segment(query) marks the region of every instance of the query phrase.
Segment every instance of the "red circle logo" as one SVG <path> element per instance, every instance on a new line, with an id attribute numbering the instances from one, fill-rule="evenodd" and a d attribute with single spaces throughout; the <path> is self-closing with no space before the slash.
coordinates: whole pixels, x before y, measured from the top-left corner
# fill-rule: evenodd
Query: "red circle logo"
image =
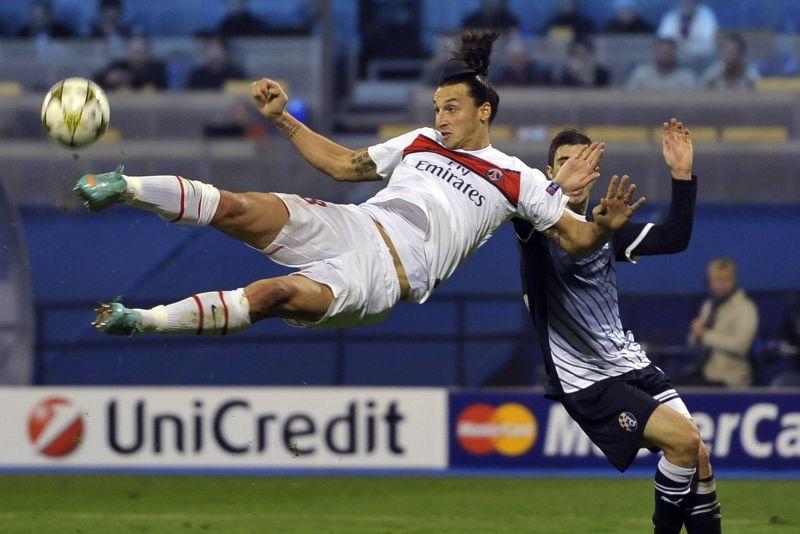
<path id="1" fill-rule="evenodd" d="M 28 421 L 28 435 L 31 442 L 39 453 L 51 457 L 62 457 L 70 454 L 78 447 L 83 438 L 84 427 L 83 420 L 80 410 L 67 399 L 60 397 L 49 397 L 37 404 L 30 413 Z"/>
<path id="2" fill-rule="evenodd" d="M 463 449 L 474 455 L 482 456 L 496 452 L 501 455 L 513 457 L 522 455 L 529 451 L 535 444 L 538 434 L 538 423 L 535 416 L 526 406 L 516 403 L 506 403 L 496 407 L 485 403 L 477 403 L 466 407 L 458 416 L 456 424 L 456 436 Z"/>
<path id="3" fill-rule="evenodd" d="M 502 180 L 504 177 L 503 171 L 497 168 L 492 168 L 487 171 L 487 176 L 490 181 L 495 182 Z"/>

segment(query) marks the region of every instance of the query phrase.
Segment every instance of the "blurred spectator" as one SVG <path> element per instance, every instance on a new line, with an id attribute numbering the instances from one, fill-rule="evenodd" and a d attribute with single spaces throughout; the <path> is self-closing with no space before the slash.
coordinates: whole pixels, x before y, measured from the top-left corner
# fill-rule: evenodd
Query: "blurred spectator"
<path id="1" fill-rule="evenodd" d="M 728 34 L 723 37 L 721 49 L 721 58 L 709 67 L 704 73 L 701 80 L 701 85 L 710 90 L 743 90 L 754 89 L 760 80 L 760 76 L 756 68 L 746 62 L 746 43 L 740 34 Z"/>
<path id="2" fill-rule="evenodd" d="M 222 35 L 227 37 L 250 36 L 255 36 L 264 35 L 269 33 L 269 29 L 265 22 L 248 10 L 247 0 L 227 0 L 228 9 L 228 13 L 217 28 L 217 32 Z"/>
<path id="3" fill-rule="evenodd" d="M 463 20 L 461 25 L 463 29 L 484 29 L 497 30 L 505 34 L 513 32 L 517 30 L 519 26 L 518 18 L 507 8 L 507 0 L 483 0 L 481 7 L 477 10 L 467 15 Z"/>
<path id="4" fill-rule="evenodd" d="M 420 62 L 407 60 L 417 58 L 426 58 L 427 54 L 422 45 L 421 38 L 422 3 L 417 0 L 359 0 L 359 26 L 361 30 L 361 42 L 359 62 L 359 77 L 369 76 L 385 79 L 414 79 L 420 75 Z M 375 60 L 397 60 L 375 62 Z M 378 68 L 382 62 L 383 68 Z"/>
<path id="5" fill-rule="evenodd" d="M 131 37 L 133 31 L 131 26 L 123 22 L 122 17 L 124 8 L 122 0 L 98 0 L 98 17 L 92 22 L 89 34 L 89 36 L 95 38 L 116 39 L 127 38 Z"/>
<path id="6" fill-rule="evenodd" d="M 209 137 L 226 138 L 244 138 L 252 140 L 263 140 L 267 135 L 267 128 L 266 123 L 263 118 L 249 99 L 238 99 L 232 104 L 230 116 L 220 122 L 215 121 L 206 125 L 204 129 L 205 135 Z"/>
<path id="7" fill-rule="evenodd" d="M 722 385 L 744 387 L 751 385 L 751 367 L 748 357 L 758 326 L 759 316 L 757 308 L 753 302 L 737 284 L 737 275 L 736 264 L 729 258 L 720 258 L 712 261 L 708 267 L 708 283 L 711 295 L 703 304 L 698 317 L 692 322 L 689 337 L 690 343 L 709 351 L 709 357 L 702 366 L 698 383 L 709 385 Z"/>
<path id="8" fill-rule="evenodd" d="M 609 71 L 596 60 L 594 44 L 588 39 L 573 40 L 568 47 L 568 57 L 560 75 L 559 81 L 560 85 L 576 87 L 605 87 L 609 85 L 610 81 Z"/>
<path id="9" fill-rule="evenodd" d="M 189 89 L 221 89 L 228 80 L 243 80 L 247 78 L 245 71 L 237 64 L 231 60 L 229 44 L 223 37 L 211 37 L 206 40 L 204 51 L 204 63 L 191 70 L 187 84 Z"/>
<path id="10" fill-rule="evenodd" d="M 791 369 L 785 371 L 775 378 L 771 385 L 782 387 L 796 387 L 800 386 L 800 297 L 798 297 L 792 306 L 786 313 L 782 322 L 779 354 L 784 357 L 792 358 L 793 361 Z"/>
<path id="11" fill-rule="evenodd" d="M 678 67 L 677 44 L 673 39 L 657 39 L 655 47 L 655 61 L 639 65 L 634 69 L 625 86 L 630 90 L 649 91 L 671 91 L 690 90 L 696 88 L 696 76 L 690 69 Z"/>
<path id="12" fill-rule="evenodd" d="M 136 37 L 129 40 L 128 45 L 128 58 L 113 62 L 95 75 L 95 79 L 104 89 L 111 90 L 125 88 L 138 89 L 165 89 L 167 85 L 167 72 L 165 63 L 152 57 L 149 41 L 142 37 Z"/>
<path id="13" fill-rule="evenodd" d="M 678 0 L 678 6 L 664 15 L 661 21 L 657 32 L 659 37 L 673 39 L 678 42 L 681 56 L 694 63 L 701 63 L 711 57 L 715 51 L 716 41 L 716 34 L 719 27 L 716 16 L 710 8 L 696 0 Z"/>
<path id="14" fill-rule="evenodd" d="M 637 33 L 654 33 L 654 27 L 643 18 L 637 11 L 637 0 L 614 0 L 614 16 L 603 30 L 608 33 L 634 34 Z"/>
<path id="15" fill-rule="evenodd" d="M 53 16 L 52 1 L 48 0 L 32 0 L 29 5 L 29 23 L 22 27 L 18 33 L 18 37 L 27 38 L 70 38 L 76 35 L 69 26 L 54 19 Z"/>
<path id="16" fill-rule="evenodd" d="M 549 33 L 554 30 L 566 29 L 571 32 L 573 39 L 579 39 L 595 30 L 595 25 L 593 20 L 580 13 L 580 9 L 579 0 L 558 0 L 558 12 L 556 16 L 548 21 L 544 27 L 544 32 Z"/>
<path id="17" fill-rule="evenodd" d="M 493 77 L 494 83 L 498 85 L 514 85 L 518 86 L 531 85 L 550 85 L 552 81 L 551 70 L 547 67 L 539 64 L 531 58 L 522 39 L 516 38 L 509 43 L 504 60 Z"/>

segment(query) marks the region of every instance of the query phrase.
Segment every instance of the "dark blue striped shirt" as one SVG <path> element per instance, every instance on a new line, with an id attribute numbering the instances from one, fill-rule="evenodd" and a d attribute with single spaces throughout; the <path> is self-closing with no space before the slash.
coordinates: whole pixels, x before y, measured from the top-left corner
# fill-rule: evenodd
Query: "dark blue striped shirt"
<path id="1" fill-rule="evenodd" d="M 685 249 L 691 233 L 696 192 L 696 178 L 689 181 L 673 181 L 672 203 L 666 220 L 660 225 L 630 223 L 617 233 L 612 241 L 584 259 L 571 256 L 524 221 L 515 219 L 514 224 L 520 245 L 524 297 L 536 328 L 549 379 L 547 386 L 547 395 L 558 396 L 582 390 L 597 382 L 648 366 L 650 362 L 641 346 L 635 341 L 632 333 L 623 329 L 619 312 L 615 260 L 635 261 L 635 255 L 672 253 Z"/>

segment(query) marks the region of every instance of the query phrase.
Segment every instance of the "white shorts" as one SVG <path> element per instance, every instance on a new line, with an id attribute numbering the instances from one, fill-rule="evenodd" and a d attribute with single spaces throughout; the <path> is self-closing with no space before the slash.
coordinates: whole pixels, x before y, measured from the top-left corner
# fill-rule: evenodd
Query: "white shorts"
<path id="1" fill-rule="evenodd" d="M 392 255 L 372 218 L 357 206 L 329 203 L 293 195 L 276 193 L 288 209 L 289 219 L 273 242 L 261 252 L 280 265 L 301 269 L 291 275 L 301 275 L 330 287 L 333 294 L 333 302 L 321 320 L 314 322 L 298 320 L 284 320 L 292 326 L 337 328 L 367 325 L 384 320 L 400 298 L 400 286 Z"/>

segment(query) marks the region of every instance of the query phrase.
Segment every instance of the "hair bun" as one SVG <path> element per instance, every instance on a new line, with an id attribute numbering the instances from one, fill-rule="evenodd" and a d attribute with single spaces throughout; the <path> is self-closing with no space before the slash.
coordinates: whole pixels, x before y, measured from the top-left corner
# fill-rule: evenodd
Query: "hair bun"
<path id="1" fill-rule="evenodd" d="M 472 30 L 462 31 L 460 46 L 454 57 L 463 60 L 471 70 L 484 77 L 489 75 L 490 58 L 493 48 L 493 44 L 498 38 L 500 34 L 498 31 Z"/>

